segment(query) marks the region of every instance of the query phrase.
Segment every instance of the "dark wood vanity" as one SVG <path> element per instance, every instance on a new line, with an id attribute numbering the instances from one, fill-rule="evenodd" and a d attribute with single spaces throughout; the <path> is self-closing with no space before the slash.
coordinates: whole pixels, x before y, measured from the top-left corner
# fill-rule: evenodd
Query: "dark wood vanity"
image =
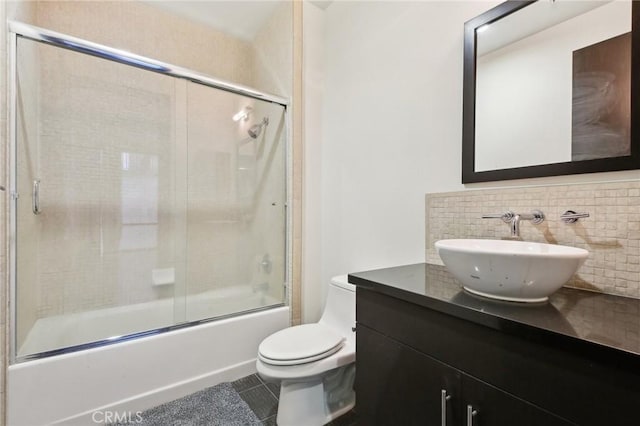
<path id="1" fill-rule="evenodd" d="M 495 301 L 476 297 L 466 293 L 441 265 L 416 264 L 348 275 L 349 281 L 357 286 L 357 362 L 356 389 L 359 423 L 364 425 L 511 426 L 595 425 L 603 426 L 640 424 L 640 300 L 564 288 L 553 295 L 547 304 L 527 305 Z"/>

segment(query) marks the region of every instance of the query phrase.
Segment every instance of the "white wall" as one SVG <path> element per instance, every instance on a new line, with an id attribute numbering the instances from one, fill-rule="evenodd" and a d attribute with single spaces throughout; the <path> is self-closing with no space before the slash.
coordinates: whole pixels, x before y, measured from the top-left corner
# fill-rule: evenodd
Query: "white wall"
<path id="1" fill-rule="evenodd" d="M 477 188 L 639 179 L 639 171 L 556 177 L 466 185 L 461 185 L 463 23 L 501 2 L 497 1 L 352 2 L 336 0 L 323 12 L 305 7 L 304 25 L 323 20 L 324 31 L 305 31 L 305 49 L 309 49 L 310 37 L 324 37 L 324 92 L 315 87 L 309 91 L 309 79 L 315 65 L 305 56 L 305 173 L 303 311 L 304 322 L 315 321 L 323 305 L 327 282 L 333 275 L 370 269 L 425 261 L 425 193 L 452 191 Z M 322 121 L 321 135 L 309 135 L 318 125 L 317 119 Z M 320 55 L 316 39 L 311 50 Z M 323 105 L 321 115 L 316 116 L 318 103 Z"/>
<path id="2" fill-rule="evenodd" d="M 304 321 L 312 321 L 322 307 L 327 281 L 334 275 L 381 267 L 425 261 L 424 196 L 426 192 L 460 189 L 463 22 L 498 3 L 482 2 L 338 2 L 333 3 L 324 13 L 326 29 L 324 63 L 326 70 L 323 99 L 321 139 L 306 137 L 305 142 L 305 252 L 314 256 L 305 256 L 304 270 L 317 275 L 311 280 L 307 272 L 303 281 Z M 304 26 L 319 18 L 306 7 Z M 310 96 L 319 96 L 317 89 L 305 92 L 306 107 Z M 311 118 L 312 110 L 305 110 L 305 122 L 308 130 Z M 305 37 L 305 49 L 309 48 L 309 39 Z M 323 37 L 319 30 L 314 36 Z"/>

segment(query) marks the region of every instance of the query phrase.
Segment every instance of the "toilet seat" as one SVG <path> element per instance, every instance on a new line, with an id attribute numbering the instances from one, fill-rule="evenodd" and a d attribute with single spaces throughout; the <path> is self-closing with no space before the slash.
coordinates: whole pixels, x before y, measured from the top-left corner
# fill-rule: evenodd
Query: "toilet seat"
<path id="1" fill-rule="evenodd" d="M 261 361 L 273 365 L 294 365 L 312 362 L 325 358 L 339 351 L 345 343 L 346 338 L 334 330 L 320 323 L 297 326 L 285 329 L 275 333 L 267 338 L 260 344 L 258 354 Z"/>

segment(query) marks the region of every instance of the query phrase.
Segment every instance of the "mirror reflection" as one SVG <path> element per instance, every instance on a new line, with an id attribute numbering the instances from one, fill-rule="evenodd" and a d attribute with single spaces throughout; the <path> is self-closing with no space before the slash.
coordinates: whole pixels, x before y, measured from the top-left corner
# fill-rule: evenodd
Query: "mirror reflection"
<path id="1" fill-rule="evenodd" d="M 631 2 L 621 1 L 606 2 L 538 1 L 502 18 L 476 28 L 475 131 L 475 172 L 625 156 L 630 156 L 631 64 Z"/>

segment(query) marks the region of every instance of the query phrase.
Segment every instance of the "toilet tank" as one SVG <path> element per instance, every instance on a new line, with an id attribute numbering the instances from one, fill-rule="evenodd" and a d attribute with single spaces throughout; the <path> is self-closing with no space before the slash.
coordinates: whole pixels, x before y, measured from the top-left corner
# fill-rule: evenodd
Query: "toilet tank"
<path id="1" fill-rule="evenodd" d="M 355 285 L 348 283 L 347 275 L 342 275 L 333 278 L 330 280 L 326 303 L 323 312 L 320 322 L 337 330 L 346 337 L 350 341 L 355 344 L 355 338 L 353 330 L 355 326 Z"/>

